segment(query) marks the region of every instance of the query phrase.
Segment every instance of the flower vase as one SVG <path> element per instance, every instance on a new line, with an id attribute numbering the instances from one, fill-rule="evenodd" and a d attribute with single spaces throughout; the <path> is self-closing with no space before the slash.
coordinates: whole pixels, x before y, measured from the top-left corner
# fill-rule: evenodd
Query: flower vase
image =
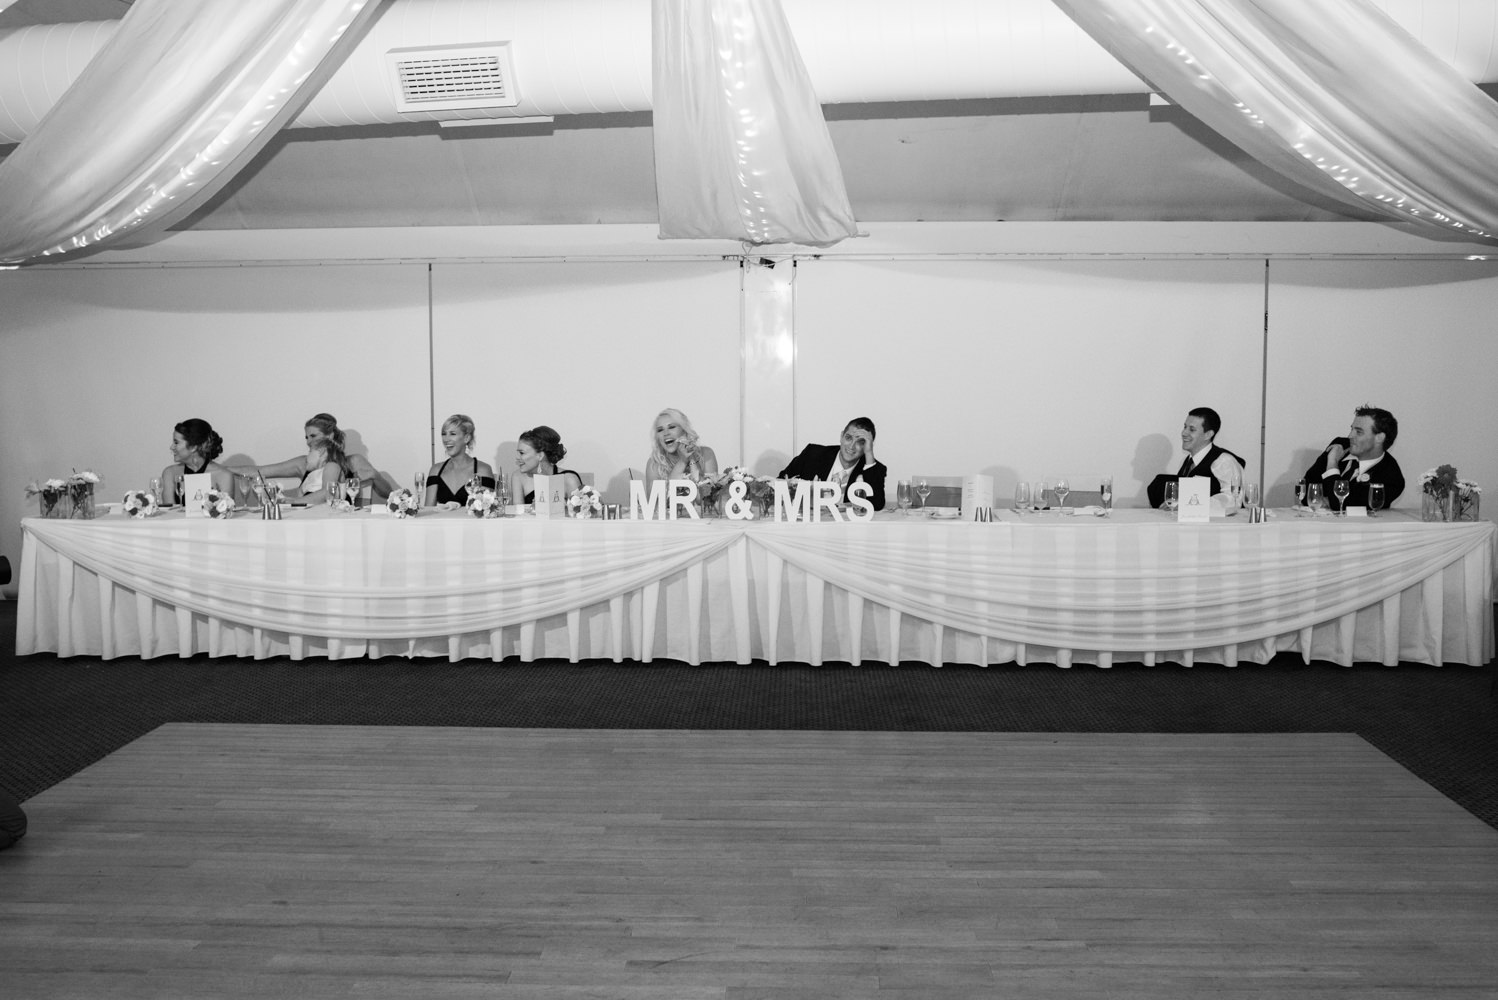
<path id="1" fill-rule="evenodd" d="M 1454 520 L 1456 497 L 1454 492 L 1439 493 L 1422 492 L 1421 505 L 1422 522 L 1448 522 Z"/>
<path id="2" fill-rule="evenodd" d="M 1480 494 L 1474 491 L 1463 495 L 1458 495 L 1454 505 L 1455 515 L 1454 520 L 1465 521 L 1479 521 Z"/>
<path id="3" fill-rule="evenodd" d="M 74 519 L 93 519 L 96 515 L 94 487 L 92 483 L 72 487 L 70 491 L 72 502 L 72 509 L 68 516 Z"/>
<path id="4" fill-rule="evenodd" d="M 50 491 L 44 490 L 38 494 L 40 517 L 48 519 L 63 519 L 68 517 L 70 513 L 70 505 L 66 502 L 67 494 L 61 491 Z"/>
<path id="5" fill-rule="evenodd" d="M 574 517 L 582 520 L 590 519 L 594 516 L 594 512 L 590 504 L 584 503 L 576 509 Z"/>

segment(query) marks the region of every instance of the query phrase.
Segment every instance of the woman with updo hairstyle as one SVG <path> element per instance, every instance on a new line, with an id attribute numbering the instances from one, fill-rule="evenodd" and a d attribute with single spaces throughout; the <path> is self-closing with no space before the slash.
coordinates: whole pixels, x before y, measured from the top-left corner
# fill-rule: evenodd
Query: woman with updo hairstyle
<path id="1" fill-rule="evenodd" d="M 652 453 L 646 464 L 646 487 L 658 480 L 687 479 L 698 482 L 718 472 L 718 462 L 712 448 L 700 444 L 699 438 L 685 414 L 676 409 L 668 408 L 659 413 L 652 428 Z"/>
<path id="2" fill-rule="evenodd" d="M 223 453 L 223 441 L 206 420 L 191 418 L 175 425 L 170 448 L 174 463 L 166 467 L 161 474 L 162 503 L 170 505 L 182 502 L 176 491 L 176 482 L 179 477 L 189 474 L 210 473 L 214 488 L 230 494 L 233 482 L 233 473 L 213 460 Z"/>
<path id="3" fill-rule="evenodd" d="M 531 504 L 535 501 L 533 479 L 534 475 L 562 476 L 566 481 L 561 495 L 565 498 L 583 485 L 579 473 L 560 468 L 559 464 L 565 456 L 566 450 L 557 431 L 544 424 L 519 434 L 513 490 L 523 496 L 523 503 Z"/>
<path id="4" fill-rule="evenodd" d="M 441 435 L 443 447 L 447 457 L 443 462 L 432 466 L 426 480 L 424 505 L 452 509 L 462 509 L 469 500 L 468 486 L 476 474 L 482 486 L 492 489 L 497 485 L 492 466 L 469 455 L 475 436 L 475 425 L 471 417 L 464 414 L 453 414 L 442 424 Z"/>
<path id="5" fill-rule="evenodd" d="M 304 424 L 304 437 L 308 450 L 307 454 L 272 465 L 235 468 L 235 472 L 253 479 L 260 478 L 294 477 L 300 480 L 299 485 L 285 494 L 289 497 L 321 497 L 327 482 L 341 479 L 362 478 L 353 466 L 350 457 L 344 453 L 345 436 L 332 415 L 320 412 Z"/>

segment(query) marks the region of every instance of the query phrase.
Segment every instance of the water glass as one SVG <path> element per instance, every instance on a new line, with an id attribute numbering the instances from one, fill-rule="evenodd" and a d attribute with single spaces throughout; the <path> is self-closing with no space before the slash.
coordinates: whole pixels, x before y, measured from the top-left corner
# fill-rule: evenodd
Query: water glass
<path id="1" fill-rule="evenodd" d="M 174 495 L 174 502 L 179 505 L 185 504 L 184 487 L 184 478 L 181 476 L 175 476 L 174 481 L 175 492 Z"/>
<path id="2" fill-rule="evenodd" d="M 1368 505 L 1371 516 L 1375 516 L 1377 511 L 1383 508 L 1385 504 L 1385 485 L 1382 483 L 1369 483 L 1368 500 Z"/>
<path id="3" fill-rule="evenodd" d="M 1295 497 L 1297 506 L 1307 506 L 1307 482 L 1304 480 L 1299 480 L 1295 486 Z"/>
<path id="4" fill-rule="evenodd" d="M 1045 493 L 1045 484 L 1043 480 L 1032 483 L 1031 488 L 1031 509 L 1039 511 L 1046 508 Z"/>
<path id="5" fill-rule="evenodd" d="M 1244 489 L 1245 503 L 1250 507 L 1256 507 L 1260 505 L 1260 496 L 1259 485 L 1256 483 L 1246 483 Z"/>
<path id="6" fill-rule="evenodd" d="M 151 495 L 155 498 L 157 503 L 160 504 L 163 502 L 160 480 L 154 478 L 150 480 L 149 489 Z"/>
<path id="7" fill-rule="evenodd" d="M 1323 486 L 1321 483 L 1313 482 L 1306 483 L 1306 506 L 1312 510 L 1324 509 L 1325 504 Z"/>
<path id="8" fill-rule="evenodd" d="M 1017 512 L 1022 513 L 1030 507 L 1030 488 L 1028 484 L 1024 482 L 1020 482 L 1016 485 L 1014 497 L 1014 507 Z"/>
<path id="9" fill-rule="evenodd" d="M 326 484 L 327 503 L 331 506 L 335 504 L 338 499 L 341 492 L 342 483 L 340 478 L 335 477 L 329 479 Z"/>
<path id="10" fill-rule="evenodd" d="M 902 514 L 907 513 L 912 503 L 912 491 L 910 481 L 899 481 L 897 485 L 897 505 Z"/>
<path id="11" fill-rule="evenodd" d="M 1164 500 L 1161 508 L 1168 511 L 1176 511 L 1178 504 L 1178 482 L 1175 480 L 1169 480 L 1164 485 Z"/>
<path id="12" fill-rule="evenodd" d="M 1110 514 L 1113 506 L 1113 481 L 1111 476 L 1103 476 L 1100 482 L 1100 499 L 1105 515 Z"/>

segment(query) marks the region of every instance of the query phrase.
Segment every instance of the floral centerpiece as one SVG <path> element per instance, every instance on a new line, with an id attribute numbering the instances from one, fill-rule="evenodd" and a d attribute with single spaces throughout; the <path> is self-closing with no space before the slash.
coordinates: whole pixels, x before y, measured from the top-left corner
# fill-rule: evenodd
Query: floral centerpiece
<path id="1" fill-rule="evenodd" d="M 226 519 L 232 514 L 235 505 L 232 495 L 215 487 L 211 487 L 204 493 L 204 514 L 210 518 L 217 519 Z"/>
<path id="2" fill-rule="evenodd" d="M 570 494 L 567 503 L 572 512 L 572 516 L 585 519 L 593 517 L 600 513 L 602 509 L 602 503 L 601 496 L 593 486 L 585 485 Z"/>
<path id="3" fill-rule="evenodd" d="M 24 488 L 27 496 L 39 496 L 39 515 L 44 518 L 62 518 L 67 516 L 66 505 L 61 503 L 67 495 L 67 481 L 63 479 L 51 478 L 40 483 L 33 481 Z"/>
<path id="4" fill-rule="evenodd" d="M 92 519 L 95 515 L 94 499 L 96 486 L 101 482 L 101 477 L 91 470 L 75 471 L 67 478 L 67 488 L 72 504 L 71 517 L 81 519 Z"/>
<path id="5" fill-rule="evenodd" d="M 144 518 L 155 516 L 159 511 L 159 504 L 154 494 L 148 490 L 130 490 L 123 496 L 122 508 L 128 516 L 139 518 Z"/>
<path id="6" fill-rule="evenodd" d="M 470 491 L 466 507 L 475 518 L 494 518 L 504 516 L 504 509 L 496 490 L 488 488 L 482 488 L 475 491 Z"/>
<path id="7" fill-rule="evenodd" d="M 1422 474 L 1420 480 L 1422 495 L 1422 519 L 1428 521 L 1462 521 L 1478 519 L 1481 488 L 1473 481 L 1460 479 L 1455 466 L 1444 464 Z"/>
<path id="8" fill-rule="evenodd" d="M 391 493 L 388 497 L 386 502 L 387 510 L 397 518 L 401 519 L 415 515 L 419 508 L 420 502 L 410 489 L 400 488 Z"/>
<path id="9" fill-rule="evenodd" d="M 698 484 L 705 510 L 724 513 L 740 512 L 742 517 L 749 519 L 763 515 L 773 500 L 773 477 L 756 475 L 742 466 L 733 466 L 707 477 Z"/>

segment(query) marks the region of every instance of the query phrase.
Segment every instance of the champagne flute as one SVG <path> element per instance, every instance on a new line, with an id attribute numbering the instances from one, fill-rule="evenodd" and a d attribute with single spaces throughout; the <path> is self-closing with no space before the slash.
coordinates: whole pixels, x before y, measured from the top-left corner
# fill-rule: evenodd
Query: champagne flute
<path id="1" fill-rule="evenodd" d="M 1030 488 L 1028 483 L 1022 481 L 1016 484 L 1014 500 L 1015 511 L 1021 514 L 1030 507 Z"/>
<path id="2" fill-rule="evenodd" d="M 1368 504 L 1370 511 L 1370 516 L 1376 516 L 1377 511 L 1384 507 L 1385 499 L 1385 487 L 1383 483 L 1369 483 L 1369 489 Z"/>
<path id="3" fill-rule="evenodd" d="M 424 502 L 425 482 L 424 484 L 425 477 L 419 472 L 413 476 L 413 496 L 418 507 L 422 506 Z"/>
<path id="4" fill-rule="evenodd" d="M 1345 477 L 1339 477 L 1334 481 L 1332 491 L 1339 503 L 1339 516 L 1346 516 L 1346 502 L 1350 492 L 1350 483 Z"/>
<path id="5" fill-rule="evenodd" d="M 909 481 L 900 481 L 897 485 L 897 505 L 903 515 L 907 515 L 912 502 L 911 485 Z"/>
<path id="6" fill-rule="evenodd" d="M 1068 478 L 1060 478 L 1056 481 L 1054 489 L 1059 498 L 1061 512 L 1065 512 L 1065 500 L 1070 491 Z"/>
<path id="7" fill-rule="evenodd" d="M 925 511 L 927 498 L 930 493 L 930 488 L 926 479 L 921 479 L 918 483 L 916 491 L 921 500 L 921 509 Z"/>
<path id="8" fill-rule="evenodd" d="M 327 501 L 330 506 L 334 505 L 339 498 L 341 493 L 342 485 L 341 478 L 336 475 L 327 481 L 326 486 Z"/>
<path id="9" fill-rule="evenodd" d="M 1111 476 L 1103 476 L 1100 482 L 1100 499 L 1104 512 L 1104 516 L 1111 514 L 1113 503 L 1113 481 Z"/>

